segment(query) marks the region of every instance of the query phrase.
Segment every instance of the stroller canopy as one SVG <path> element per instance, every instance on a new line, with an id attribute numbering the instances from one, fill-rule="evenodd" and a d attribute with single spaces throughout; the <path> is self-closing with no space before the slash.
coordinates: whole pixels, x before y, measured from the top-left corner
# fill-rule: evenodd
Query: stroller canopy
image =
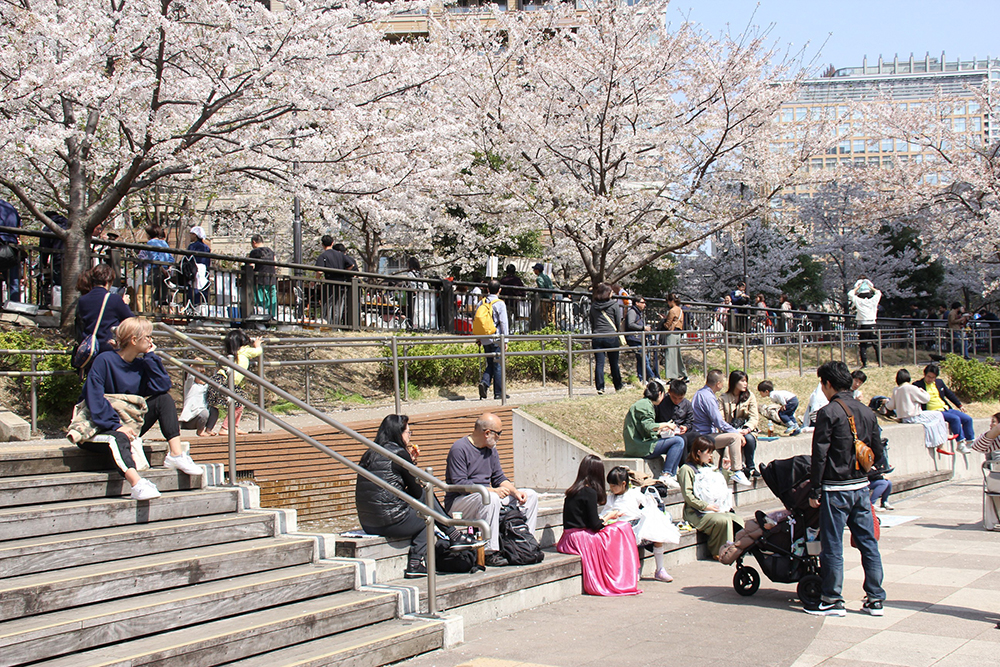
<path id="1" fill-rule="evenodd" d="M 762 478 L 772 492 L 783 504 L 790 511 L 804 511 L 809 510 L 808 497 L 811 486 L 810 478 L 811 472 L 811 455 L 798 455 L 790 458 L 775 460 L 765 465 L 761 465 L 760 470 Z"/>

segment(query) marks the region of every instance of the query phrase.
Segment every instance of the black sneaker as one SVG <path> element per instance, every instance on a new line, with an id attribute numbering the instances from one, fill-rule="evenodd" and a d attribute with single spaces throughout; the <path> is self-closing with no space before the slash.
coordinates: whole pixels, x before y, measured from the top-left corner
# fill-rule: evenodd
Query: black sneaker
<path id="1" fill-rule="evenodd" d="M 488 567 L 504 567 L 509 565 L 509 561 L 499 552 L 493 552 L 485 555 L 485 565 Z"/>
<path id="2" fill-rule="evenodd" d="M 836 616 L 843 617 L 847 615 L 843 600 L 839 600 L 831 603 L 821 601 L 817 604 L 804 606 L 804 611 L 809 614 L 820 616 Z"/>
<path id="3" fill-rule="evenodd" d="M 410 563 L 404 573 L 404 578 L 411 579 L 426 577 L 427 573 L 426 564 L 422 561 L 415 563 Z"/>
<path id="4" fill-rule="evenodd" d="M 871 600 L 866 598 L 866 599 L 862 606 L 862 610 L 873 616 L 883 616 L 884 614 L 882 601 L 877 599 Z"/>
<path id="5" fill-rule="evenodd" d="M 484 545 L 486 541 L 478 541 L 468 534 L 457 531 L 449 537 L 450 544 L 450 548 L 457 551 L 474 549 Z"/>
<path id="6" fill-rule="evenodd" d="M 490 385 L 481 382 L 478 386 L 479 398 L 484 401 L 487 397 L 487 391 Z"/>

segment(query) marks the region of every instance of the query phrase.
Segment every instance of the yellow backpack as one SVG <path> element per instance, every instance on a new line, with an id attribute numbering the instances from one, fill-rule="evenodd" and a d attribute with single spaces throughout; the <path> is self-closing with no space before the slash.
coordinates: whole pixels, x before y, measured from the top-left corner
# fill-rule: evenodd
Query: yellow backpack
<path id="1" fill-rule="evenodd" d="M 487 295 L 482 301 L 475 311 L 472 328 L 473 335 L 480 336 L 491 336 L 496 333 L 497 327 L 493 317 L 492 305 L 496 301 L 500 299 L 494 295 Z"/>

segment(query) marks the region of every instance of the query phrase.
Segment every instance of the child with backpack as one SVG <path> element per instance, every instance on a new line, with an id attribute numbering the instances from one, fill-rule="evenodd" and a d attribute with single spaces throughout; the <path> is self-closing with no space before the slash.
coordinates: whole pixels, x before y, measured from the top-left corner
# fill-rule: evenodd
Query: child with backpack
<path id="1" fill-rule="evenodd" d="M 680 535 L 678 529 L 660 509 L 657 502 L 650 496 L 631 486 L 628 467 L 616 466 L 608 472 L 607 480 L 610 491 L 607 502 L 602 509 L 602 514 L 614 511 L 620 512 L 622 520 L 632 523 L 639 549 L 651 545 L 656 567 L 654 579 L 664 582 L 672 582 L 673 578 L 665 569 L 663 559 L 666 542 L 678 544 Z M 641 573 L 641 555 L 640 557 L 640 575 Z"/>
<path id="2" fill-rule="evenodd" d="M 494 398 L 498 400 L 504 396 L 503 380 L 498 361 L 499 353 L 500 337 L 509 335 L 507 310 L 504 301 L 499 298 L 501 283 L 494 278 L 487 285 L 488 294 L 477 307 L 473 321 L 473 335 L 477 336 L 484 353 L 488 355 L 486 359 L 486 366 L 478 386 L 480 400 L 486 399 L 491 383 L 494 390 Z"/>

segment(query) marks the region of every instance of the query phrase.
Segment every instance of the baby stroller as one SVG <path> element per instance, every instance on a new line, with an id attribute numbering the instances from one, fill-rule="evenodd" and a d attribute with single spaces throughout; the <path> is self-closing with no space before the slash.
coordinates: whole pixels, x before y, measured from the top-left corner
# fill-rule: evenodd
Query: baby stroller
<path id="1" fill-rule="evenodd" d="M 787 511 L 766 515 L 758 510 L 755 520 L 749 520 L 743 536 L 744 540 L 755 522 L 760 534 L 734 558 L 737 566 L 733 581 L 735 591 L 744 596 L 753 595 L 760 587 L 760 576 L 756 569 L 742 562 L 747 555 L 752 553 L 763 572 L 771 581 L 781 583 L 797 583 L 797 596 L 805 605 L 820 602 L 822 580 L 819 575 L 820 567 L 818 554 L 810 554 L 807 545 L 807 531 L 818 541 L 819 510 L 809 507 L 811 458 L 808 454 L 760 465 L 761 476 L 774 495 L 781 500 Z"/>

